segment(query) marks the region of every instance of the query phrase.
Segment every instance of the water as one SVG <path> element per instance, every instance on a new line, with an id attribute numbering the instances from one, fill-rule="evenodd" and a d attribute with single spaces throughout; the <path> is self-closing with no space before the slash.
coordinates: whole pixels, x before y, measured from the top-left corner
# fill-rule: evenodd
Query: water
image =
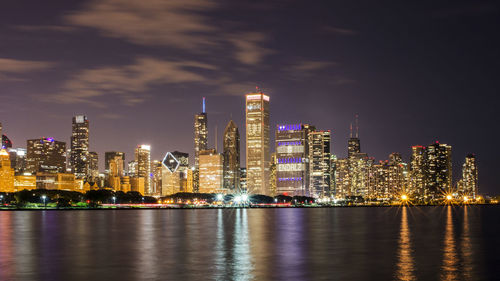
<path id="1" fill-rule="evenodd" d="M 380 208 L 242 209 L 157 210 L 37 211 L 0 211 L 0 280 L 236 280 L 495 280 L 500 271 L 500 206 L 447 207 Z"/>

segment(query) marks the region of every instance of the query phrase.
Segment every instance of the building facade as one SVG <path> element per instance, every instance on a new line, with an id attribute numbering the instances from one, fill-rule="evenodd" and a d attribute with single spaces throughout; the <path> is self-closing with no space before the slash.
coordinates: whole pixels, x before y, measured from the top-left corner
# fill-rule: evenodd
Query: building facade
<path id="1" fill-rule="evenodd" d="M 462 174 L 461 185 L 458 191 L 461 194 L 465 196 L 469 196 L 475 199 L 478 195 L 479 190 L 478 189 L 478 170 L 477 165 L 476 158 L 474 154 L 470 154 L 466 156 L 465 161 L 462 168 Z"/>
<path id="2" fill-rule="evenodd" d="M 223 153 L 224 161 L 223 166 L 224 188 L 229 191 L 240 191 L 240 137 L 239 133 L 238 128 L 235 123 L 231 120 L 227 125 L 224 132 L 223 147 Z"/>
<path id="3" fill-rule="evenodd" d="M 90 162 L 89 153 L 89 121 L 85 115 L 78 115 L 73 117 L 72 122 L 71 148 L 70 157 L 70 164 L 71 172 L 76 175 L 77 178 L 84 178 L 89 176 L 89 160 Z"/>
<path id="4" fill-rule="evenodd" d="M 309 183 L 309 196 L 312 196 L 316 198 L 329 197 L 332 195 L 331 182 L 331 175 L 332 171 L 331 162 L 331 154 L 330 150 L 331 144 L 331 131 L 308 131 L 308 149 Z"/>
<path id="5" fill-rule="evenodd" d="M 143 194 L 147 195 L 151 194 L 151 160 L 150 156 L 151 148 L 149 145 L 139 145 L 135 151 L 135 160 L 137 163 L 137 167 L 135 177 L 139 177 L 144 178 L 144 189 Z"/>
<path id="6" fill-rule="evenodd" d="M 205 98 L 203 98 L 203 103 L 202 112 L 195 115 L 194 122 L 194 161 L 193 184 L 193 188 L 195 192 L 198 192 L 199 182 L 199 153 L 204 150 L 208 150 L 208 122 L 206 110 L 205 105 Z"/>
<path id="7" fill-rule="evenodd" d="M 66 143 L 54 140 L 53 138 L 43 138 L 41 139 L 33 139 L 27 141 L 26 170 L 29 173 L 45 172 L 64 173 L 66 170 Z"/>
<path id="8" fill-rule="evenodd" d="M 190 188 L 188 188 L 189 159 L 189 154 L 177 151 L 172 152 L 167 152 L 162 162 L 162 171 L 161 173 L 162 177 L 161 196 L 165 196 L 170 195 L 181 192 L 190 192 Z"/>
<path id="9" fill-rule="evenodd" d="M 223 157 L 221 153 L 217 153 L 215 149 L 210 149 L 208 150 L 200 151 L 200 157 L 199 176 L 200 180 L 199 191 L 201 193 L 227 193 L 228 191 L 223 186 Z"/>
<path id="10" fill-rule="evenodd" d="M 255 194 L 261 194 L 266 195 L 270 194 L 269 182 L 270 176 L 270 119 L 269 97 L 261 92 L 246 94 L 246 161 L 247 177 L 246 182 L 248 191 Z"/>

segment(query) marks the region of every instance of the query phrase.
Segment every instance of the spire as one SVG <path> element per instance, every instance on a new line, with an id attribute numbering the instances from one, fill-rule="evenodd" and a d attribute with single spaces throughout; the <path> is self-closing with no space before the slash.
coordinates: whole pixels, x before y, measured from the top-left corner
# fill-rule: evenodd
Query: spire
<path id="1" fill-rule="evenodd" d="M 218 144 L 217 141 L 217 124 L 215 127 L 215 149 L 217 153 Z"/>
<path id="2" fill-rule="evenodd" d="M 203 97 L 203 102 L 202 113 L 206 113 L 205 101 L 205 97 Z"/>
<path id="3" fill-rule="evenodd" d="M 359 129 L 358 118 L 358 114 L 355 115 L 356 129 L 356 138 L 359 138 Z"/>
<path id="4" fill-rule="evenodd" d="M 353 136 L 353 130 L 352 121 L 350 124 L 350 138 L 354 137 Z"/>

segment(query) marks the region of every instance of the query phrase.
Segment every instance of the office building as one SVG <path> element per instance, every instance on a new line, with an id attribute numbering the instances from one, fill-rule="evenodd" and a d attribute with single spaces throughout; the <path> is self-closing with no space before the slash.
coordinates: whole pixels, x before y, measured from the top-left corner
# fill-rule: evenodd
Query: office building
<path id="1" fill-rule="evenodd" d="M 165 196 L 170 195 L 181 192 L 190 192 L 190 188 L 188 188 L 188 174 L 190 170 L 189 167 L 189 154 L 177 151 L 172 152 L 167 152 L 162 162 L 162 169 L 161 173 L 162 177 L 161 188 L 161 196 Z"/>
<path id="2" fill-rule="evenodd" d="M 78 115 L 73 117 L 72 122 L 71 148 L 70 159 L 70 163 L 71 172 L 76 175 L 77 178 L 84 178 L 89 176 L 89 122 L 85 115 Z"/>
<path id="3" fill-rule="evenodd" d="M 308 132 L 308 147 L 307 151 L 308 155 L 308 163 L 307 161 L 309 176 L 309 195 L 317 198 L 328 197 L 332 196 L 331 181 L 331 154 L 330 150 L 331 136 L 331 131 L 315 131 L 313 130 Z"/>
<path id="4" fill-rule="evenodd" d="M 199 182 L 199 153 L 204 150 L 208 150 L 208 123 L 206 110 L 205 105 L 205 98 L 203 98 L 203 104 L 201 113 L 195 115 L 194 124 L 194 145 L 195 143 L 194 151 L 195 155 L 194 156 L 194 163 L 193 184 L 194 192 L 198 192 Z"/>
<path id="5" fill-rule="evenodd" d="M 139 177 L 144 178 L 144 189 L 143 194 L 147 195 L 151 194 L 151 162 L 150 155 L 151 147 L 148 145 L 139 145 L 135 151 L 135 160 L 137 163 L 137 168 L 135 173 L 135 177 Z M 132 190 L 134 191 L 134 185 L 131 179 Z"/>
<path id="6" fill-rule="evenodd" d="M 270 154 L 270 119 L 269 97 L 261 92 L 246 94 L 246 161 L 247 177 L 246 181 L 248 192 L 266 195 L 270 194 L 269 182 Z"/>
<path id="7" fill-rule="evenodd" d="M 452 162 L 451 146 L 437 142 L 436 142 L 426 147 L 426 162 L 425 179 L 426 199 L 433 199 L 444 198 L 444 194 L 452 192 Z"/>
<path id="8" fill-rule="evenodd" d="M 466 156 L 464 164 L 463 163 L 462 174 L 461 185 L 458 192 L 464 195 L 464 196 L 468 196 L 475 199 L 478 195 L 478 171 L 475 154 L 470 154 Z"/>
<path id="9" fill-rule="evenodd" d="M 234 191 L 240 189 L 240 137 L 239 133 L 238 128 L 235 123 L 231 120 L 227 125 L 224 132 L 223 147 L 223 151 L 224 163 L 223 167 L 224 183 L 224 188 L 229 191 Z"/>
<path id="10" fill-rule="evenodd" d="M 33 139 L 27 141 L 26 170 L 26 172 L 32 173 L 43 172 L 64 173 L 66 170 L 66 144 L 63 142 L 57 141 L 52 138 L 43 138 L 41 139 Z"/>
<path id="11" fill-rule="evenodd" d="M 199 191 L 201 193 L 226 193 L 229 191 L 223 188 L 223 157 L 221 153 L 217 153 L 215 149 L 206 150 L 200 151 L 199 160 L 199 176 L 200 180 Z"/>
<path id="12" fill-rule="evenodd" d="M 11 166 L 10 159 L 9 155 L 6 149 L 0 149 L 0 192 L 15 192 L 14 180 L 14 176 L 15 174 L 14 170 Z"/>
<path id="13" fill-rule="evenodd" d="M 88 174 L 87 178 L 90 180 L 94 181 L 98 180 L 99 176 L 99 171 L 98 166 L 99 160 L 97 152 L 89 152 L 88 171 L 87 175 Z"/>

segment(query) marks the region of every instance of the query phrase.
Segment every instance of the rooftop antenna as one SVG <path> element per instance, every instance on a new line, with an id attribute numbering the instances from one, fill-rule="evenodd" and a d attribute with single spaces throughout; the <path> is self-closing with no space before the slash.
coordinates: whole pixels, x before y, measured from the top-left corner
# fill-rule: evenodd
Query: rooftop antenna
<path id="1" fill-rule="evenodd" d="M 358 118 L 358 114 L 356 114 L 355 116 L 356 120 L 355 118 L 356 126 L 356 138 L 359 138 L 359 129 Z"/>
<path id="2" fill-rule="evenodd" d="M 205 106 L 205 97 L 203 97 L 203 102 L 202 113 L 206 113 Z"/>
<path id="3" fill-rule="evenodd" d="M 261 93 L 261 91 L 257 85 L 256 88 L 257 93 Z"/>
<path id="4" fill-rule="evenodd" d="M 353 130 L 352 121 L 350 124 L 350 138 L 354 137 L 353 136 Z"/>
<path id="5" fill-rule="evenodd" d="M 217 153 L 218 148 L 217 135 L 217 124 L 215 127 L 215 152 Z"/>

